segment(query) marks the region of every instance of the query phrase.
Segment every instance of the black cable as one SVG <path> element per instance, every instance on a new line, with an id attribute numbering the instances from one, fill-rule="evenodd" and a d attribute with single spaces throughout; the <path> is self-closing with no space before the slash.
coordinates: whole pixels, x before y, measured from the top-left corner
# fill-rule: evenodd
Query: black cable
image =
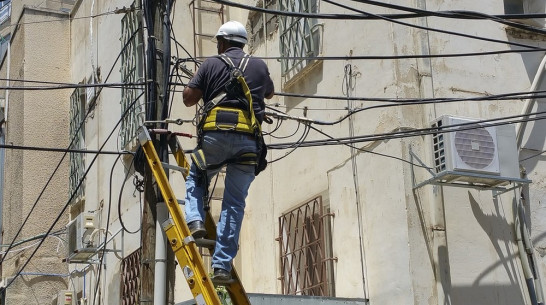
<path id="1" fill-rule="evenodd" d="M 512 27 L 518 28 L 537 33 L 546 34 L 546 30 L 528 25 L 508 20 L 511 19 L 505 15 L 504 18 L 475 11 L 459 10 L 442 11 L 436 12 L 415 8 L 408 7 L 399 5 L 371 0 L 352 0 L 350 1 L 361 3 L 398 10 L 419 14 L 428 17 L 438 17 L 456 19 L 484 19 L 489 20 L 511 26 Z"/>
<path id="2" fill-rule="evenodd" d="M 351 97 L 335 96 L 317 95 L 299 94 L 283 92 L 275 92 L 276 96 L 292 97 L 299 98 L 320 99 L 335 100 L 345 101 L 349 100 L 354 101 L 382 102 L 397 103 L 426 102 L 442 102 L 469 101 L 486 100 L 491 101 L 511 99 L 539 98 L 544 96 L 539 94 L 546 94 L 546 90 L 536 90 L 538 91 L 513 92 L 491 95 L 477 97 L 459 98 L 390 98 L 368 97 Z"/>
<path id="3" fill-rule="evenodd" d="M 390 158 L 404 162 L 411 165 L 428 169 L 432 169 L 429 167 L 425 166 L 411 162 L 402 158 L 377 152 L 357 147 L 348 143 L 341 143 L 341 142 L 338 144 L 344 145 L 348 147 L 359 151 L 362 152 L 368 153 L 380 156 Z M 337 140 L 335 138 L 330 135 L 327 134 L 317 128 L 310 125 L 310 128 L 316 131 L 333 140 Z"/>
<path id="4" fill-rule="evenodd" d="M 78 149 L 69 149 L 55 148 L 45 147 L 25 146 L 5 144 L 0 144 L 0 149 L 6 149 L 23 150 L 34 151 L 57 152 L 73 153 L 92 154 L 112 155 L 116 155 L 131 154 L 130 152 L 124 151 L 100 151 L 96 150 Z"/>
<path id="5" fill-rule="evenodd" d="M 504 125 L 513 124 L 523 122 L 543 120 L 546 119 L 546 111 L 495 118 L 493 119 L 479 120 L 469 123 L 455 124 L 447 126 L 426 128 L 418 129 L 414 129 L 407 131 L 384 133 L 352 137 L 347 137 L 337 138 L 333 140 L 318 140 L 298 143 L 298 147 L 308 147 L 328 145 L 336 145 L 346 143 L 352 143 L 350 144 L 365 142 L 388 140 L 433 134 L 452 132 L 464 130 L 476 129 Z M 268 144 L 268 148 L 273 149 L 289 149 L 295 144 L 293 143 Z M 530 116 L 538 116 L 534 118 L 530 118 Z M 538 115 L 544 115 L 539 117 Z"/>
<path id="6" fill-rule="evenodd" d="M 110 174 L 109 185 L 109 190 L 108 207 L 106 225 L 104 243 L 98 266 L 99 269 L 96 281 L 94 298 L 92 304 L 96 304 L 95 301 L 97 294 L 101 276 L 103 263 L 106 252 L 106 247 L 108 238 L 108 234 L 110 221 L 111 208 L 112 200 L 112 184 L 113 174 L 115 167 L 121 156 L 120 154 L 115 160 L 112 166 Z"/>
<path id="7" fill-rule="evenodd" d="M 285 148 L 289 149 L 287 148 L 293 148 L 288 152 L 283 155 L 285 156 L 282 156 L 269 162 L 269 164 L 276 162 L 285 158 L 299 148 L 302 143 L 304 142 L 308 135 L 311 128 L 310 129 L 310 124 L 304 124 L 304 130 L 302 134 L 302 135 L 298 141 L 292 144 L 288 147 Z M 267 145 L 268 149 L 271 145 Z"/>
<path id="8" fill-rule="evenodd" d="M 430 54 L 395 55 L 373 55 L 331 56 L 253 56 L 253 57 L 264 60 L 303 60 L 334 61 L 365 60 L 389 60 L 412 59 L 443 58 L 469 57 L 494 55 L 516 53 L 525 53 L 542 52 L 546 51 L 546 48 L 538 48 L 534 49 L 521 49 L 490 51 L 463 53 Z M 196 57 L 196 60 L 206 60 L 212 56 L 202 56 L 200 57 Z"/>
<path id="9" fill-rule="evenodd" d="M 287 136 L 274 136 L 272 135 L 273 131 L 269 134 L 270 136 L 276 139 L 284 139 L 289 138 L 295 135 L 299 130 L 301 124 L 302 123 L 298 121 L 298 124 L 296 130 L 291 134 Z M 275 130 L 274 131 L 278 129 L 279 128 L 281 124 L 278 124 L 279 127 L 275 128 Z M 279 120 L 277 121 L 281 121 L 283 120 Z"/>
<path id="10" fill-rule="evenodd" d="M 124 187 L 127 181 L 130 174 L 130 171 L 134 163 L 134 158 L 133 158 L 122 184 L 119 195 L 118 200 L 118 216 L 121 226 L 126 233 L 131 234 L 135 234 L 139 232 L 141 228 L 139 225 L 139 228 L 134 231 L 132 231 L 128 230 L 123 221 L 122 217 L 121 208 L 122 198 Z"/>
<path id="11" fill-rule="evenodd" d="M 426 17 L 431 16 L 431 14 L 387 14 L 377 15 L 369 14 L 363 15 L 359 14 L 355 15 L 347 14 L 323 14 L 315 13 L 295 12 L 266 9 L 261 7 L 242 4 L 230 1 L 222 0 L 212 0 L 215 2 L 229 6 L 257 12 L 275 15 L 292 17 L 309 18 L 331 19 L 338 20 L 376 20 L 384 18 L 397 19 L 402 19 Z M 495 17 L 503 19 L 523 19 L 546 18 L 546 14 L 508 14 L 506 15 L 492 15 Z M 457 19 L 486 19 L 482 17 L 466 15 L 468 16 L 461 15 Z"/>
<path id="12" fill-rule="evenodd" d="M 509 41 L 505 41 L 496 39 L 483 37 L 472 35 L 456 32 L 423 26 L 418 25 L 396 20 L 391 18 L 378 15 L 367 12 L 360 10 L 338 3 L 334 2 L 330 0 L 322 0 L 328 3 L 366 15 L 376 16 L 380 19 L 401 25 L 413 28 L 435 32 L 463 37 L 473 39 L 496 43 L 507 44 L 509 45 L 522 47 L 532 49 L 536 49 L 540 47 L 538 47 Z"/>
<path id="13" fill-rule="evenodd" d="M 534 158 L 540 156 L 545 153 L 546 153 L 546 150 L 544 150 L 540 152 L 532 155 L 531 156 L 518 160 L 521 162 Z"/>
<path id="14" fill-rule="evenodd" d="M 59 161 L 57 165 L 48 179 L 27 215 L 25 219 L 16 233 L 6 252 L 7 254 L 13 246 L 13 244 L 19 235 L 26 224 L 31 215 L 45 191 L 51 182 L 54 176 L 59 169 L 65 158 L 68 153 L 69 152 L 65 152 Z M 127 42 L 119 53 L 106 77 L 104 82 L 107 82 L 112 73 L 114 68 L 121 56 L 124 51 L 135 36 L 138 31 L 137 29 L 130 37 Z M 72 146 L 77 137 L 77 135 L 81 129 L 85 124 L 86 119 L 92 111 L 92 108 L 90 107 L 75 132 L 75 134 L 72 138 L 68 146 L 68 150 Z M 5 256 L 0 257 L 0 265 L 3 263 Z M 96 96 L 98 98 L 102 91 L 102 89 L 97 92 Z M 95 154 L 95 158 L 97 158 L 99 154 Z"/>
<path id="15" fill-rule="evenodd" d="M 72 84 L 53 86 L 0 86 L 0 90 L 8 90 L 19 91 L 23 90 L 28 91 L 37 91 L 56 90 L 65 89 L 88 88 L 113 88 L 117 89 L 121 88 L 130 89 L 143 89 L 139 86 L 143 86 L 147 83 L 143 82 L 139 82 L 135 83 L 113 83 L 81 84 Z"/>
<path id="16" fill-rule="evenodd" d="M 76 195 L 79 189 L 83 183 L 87 175 L 91 169 L 98 158 L 99 154 L 96 154 L 91 161 L 88 167 L 81 178 L 78 184 L 71 194 L 69 198 L 60 212 L 46 233 L 48 235 L 49 235 L 66 210 Z M 19 270 L 7 285 L 1 288 L 0 289 L 0 293 L 4 292 L 21 274 L 25 267 L 29 264 L 31 260 L 34 256 L 45 240 L 45 236 L 37 246 Z M 123 119 L 130 109 L 138 100 L 144 93 L 141 93 L 125 111 L 103 143 L 99 149 L 100 152 L 104 148 L 108 141 L 114 133 L 121 123 Z"/>

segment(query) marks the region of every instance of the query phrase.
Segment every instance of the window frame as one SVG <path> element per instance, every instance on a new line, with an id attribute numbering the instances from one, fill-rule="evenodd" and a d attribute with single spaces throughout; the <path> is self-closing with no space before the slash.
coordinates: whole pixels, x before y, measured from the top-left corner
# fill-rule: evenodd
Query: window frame
<path id="1" fill-rule="evenodd" d="M 281 75 L 289 80 L 293 78 L 312 65 L 317 60 L 313 59 L 302 59 L 296 57 L 319 57 L 322 53 L 322 25 L 317 18 L 307 18 L 291 16 L 281 16 L 279 23 L 280 34 L 279 35 L 281 59 Z M 300 13 L 319 13 L 320 0 L 304 0 L 300 1 L 288 0 L 279 0 L 278 5 L 280 11 L 286 11 Z"/>
<path id="2" fill-rule="evenodd" d="M 331 215 L 328 206 L 324 206 L 322 196 L 318 196 L 279 216 L 279 235 L 278 239 L 280 254 L 280 277 L 282 294 L 289 295 L 306 295 L 335 297 L 335 291 L 333 265 L 334 260 L 332 246 Z"/>
<path id="3" fill-rule="evenodd" d="M 69 149 L 85 149 L 85 126 L 86 104 L 86 92 L 85 88 L 76 88 L 70 96 L 70 123 L 69 128 L 70 144 Z M 73 202 L 77 202 L 83 198 L 85 194 L 85 184 L 83 183 L 78 187 L 80 181 L 83 177 L 85 169 L 85 154 L 77 152 L 70 152 L 69 155 L 70 164 L 69 179 L 69 197 L 74 193 Z M 79 83 L 84 85 L 85 81 Z"/>
<path id="4" fill-rule="evenodd" d="M 145 81 L 144 66 L 144 43 L 141 19 L 139 15 L 140 10 L 131 10 L 125 14 L 121 21 L 121 36 L 120 38 L 122 51 L 120 73 L 122 83 L 134 83 Z M 125 115 L 122 120 L 120 131 L 120 142 L 121 146 L 128 150 L 134 151 L 136 148 L 136 141 L 139 127 L 143 125 L 145 118 L 145 99 L 142 94 L 144 89 L 129 87 L 122 87 L 120 105 L 121 103 L 121 115 L 125 113 L 128 107 L 135 103 L 130 110 Z M 135 8 L 134 2 L 130 7 Z M 140 96 L 136 102 L 135 99 Z"/>

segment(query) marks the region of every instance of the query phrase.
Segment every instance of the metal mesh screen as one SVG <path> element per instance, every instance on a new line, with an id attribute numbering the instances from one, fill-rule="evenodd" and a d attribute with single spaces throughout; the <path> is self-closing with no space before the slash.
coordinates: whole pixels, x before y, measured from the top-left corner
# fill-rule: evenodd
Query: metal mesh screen
<path id="1" fill-rule="evenodd" d="M 81 88 L 76 88 L 72 94 L 70 100 L 70 127 L 69 134 L 72 141 L 69 149 L 84 149 L 85 131 L 85 125 L 84 121 L 85 117 L 85 89 Z M 73 152 L 70 152 L 69 195 L 76 191 L 76 196 L 73 198 L 80 198 L 84 193 L 84 184 L 82 183 L 79 189 L 76 189 L 83 175 L 85 168 L 85 154 Z"/>
<path id="2" fill-rule="evenodd" d="M 123 259 L 121 266 L 121 283 L 120 287 L 121 293 L 121 305 L 135 305 L 140 303 L 140 294 L 141 288 L 140 277 L 141 253 L 143 249 L 139 248 L 127 257 Z"/>
<path id="3" fill-rule="evenodd" d="M 333 214 L 323 214 L 322 198 L 318 197 L 284 214 L 279 218 L 280 234 L 278 240 L 280 244 L 281 275 L 282 293 L 293 295 L 334 296 L 333 286 L 332 263 L 334 259 L 331 255 L 331 243 L 327 241 L 331 236 L 328 216 Z"/>
<path id="4" fill-rule="evenodd" d="M 318 56 L 320 52 L 320 37 L 318 29 L 317 31 L 318 21 L 316 18 L 307 18 L 287 16 L 282 16 L 280 20 L 280 52 L 283 57 L 309 57 Z M 318 13 L 319 7 L 318 0 L 304 0 L 300 1 L 288 0 L 281 0 L 279 3 L 279 9 L 282 11 L 312 13 Z M 289 58 L 281 60 L 281 71 L 283 76 L 292 76 L 296 74 L 313 60 L 308 59 Z"/>
<path id="5" fill-rule="evenodd" d="M 144 50 L 141 27 L 139 21 L 138 14 L 139 10 L 134 10 L 125 14 L 121 22 L 121 41 L 122 49 L 121 67 L 120 72 L 123 83 L 130 83 L 141 82 L 144 80 L 143 63 Z M 122 87 L 121 98 L 121 109 L 122 115 L 128 108 L 129 110 L 123 119 L 121 127 L 120 138 L 122 147 L 132 150 L 131 141 L 136 138 L 138 129 L 143 124 L 145 116 L 144 97 L 137 98 L 143 92 L 143 88 L 138 88 L 132 87 Z"/>

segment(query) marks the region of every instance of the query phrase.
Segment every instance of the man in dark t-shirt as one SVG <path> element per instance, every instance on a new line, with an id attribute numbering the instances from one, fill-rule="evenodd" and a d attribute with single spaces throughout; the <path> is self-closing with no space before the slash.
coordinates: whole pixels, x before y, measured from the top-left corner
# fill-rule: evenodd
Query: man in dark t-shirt
<path id="1" fill-rule="evenodd" d="M 217 228 L 217 239 L 212 261 L 214 272 L 213 280 L 230 280 L 231 263 L 237 252 L 239 235 L 244 214 L 245 200 L 251 183 L 255 177 L 255 165 L 228 162 L 226 166 L 225 187 L 220 216 Z M 213 99 L 223 96 L 225 85 L 230 79 L 231 66 L 224 60 L 219 57 L 211 57 L 205 61 L 184 90 L 183 95 L 184 104 L 189 107 L 195 105 L 202 98 L 205 104 L 205 109 L 209 109 Z M 245 153 L 257 153 L 258 149 L 255 134 L 231 130 L 208 130 L 203 132 L 200 139 L 200 147 L 207 164 L 221 164 L 228 160 L 232 160 Z M 194 161 L 191 167 L 189 176 L 186 182 L 186 192 L 185 213 L 188 226 L 194 238 L 202 238 L 207 234 L 204 225 L 203 197 L 211 180 L 221 169 L 206 170 L 206 179 L 202 179 L 205 173 L 198 169 Z M 274 93 L 274 86 L 265 63 L 260 59 L 250 57 L 241 70 L 252 95 L 252 107 L 259 124 L 263 122 L 265 107 L 264 98 L 271 99 Z M 234 66 L 238 68 L 245 55 L 243 48 L 247 41 L 247 31 L 241 23 L 234 21 L 229 21 L 220 27 L 216 35 L 218 52 L 227 56 Z M 214 100 L 219 106 L 245 110 L 250 108 L 239 98 L 226 94 L 220 101 Z"/>

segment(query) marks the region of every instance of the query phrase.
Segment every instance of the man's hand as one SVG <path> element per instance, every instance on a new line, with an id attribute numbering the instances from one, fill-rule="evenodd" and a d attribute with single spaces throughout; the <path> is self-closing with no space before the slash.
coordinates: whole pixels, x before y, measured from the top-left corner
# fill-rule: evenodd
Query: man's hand
<path id="1" fill-rule="evenodd" d="M 197 88 L 192 88 L 187 86 L 184 90 L 183 93 L 183 101 L 186 106 L 189 107 L 196 105 L 202 97 L 203 94 L 201 90 Z"/>

